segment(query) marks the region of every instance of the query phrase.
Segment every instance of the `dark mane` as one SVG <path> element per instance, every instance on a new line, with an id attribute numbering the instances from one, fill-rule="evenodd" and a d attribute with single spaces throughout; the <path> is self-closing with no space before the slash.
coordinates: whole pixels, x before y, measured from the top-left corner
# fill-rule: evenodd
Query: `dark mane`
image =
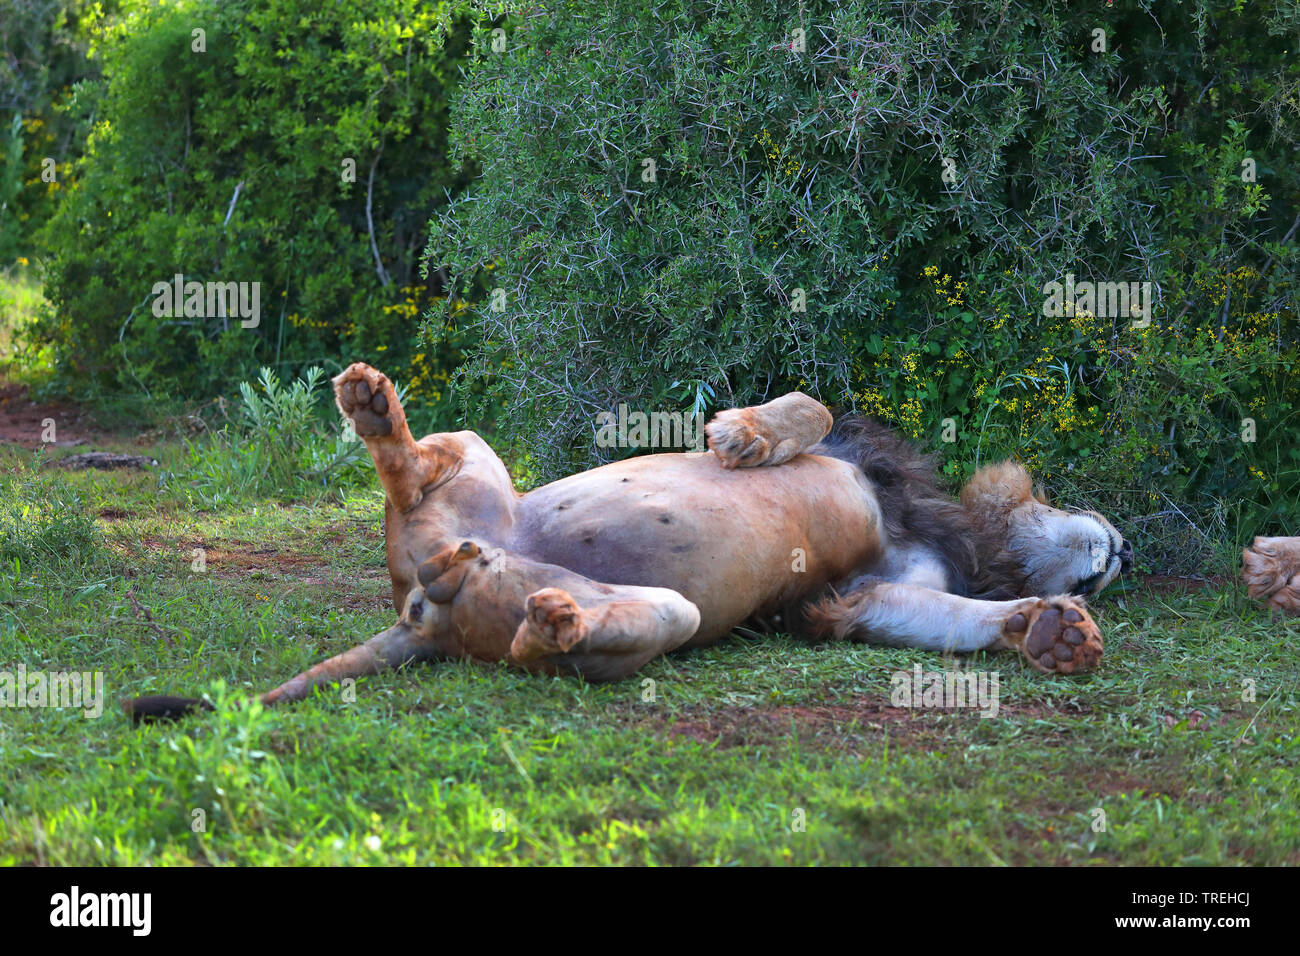
<path id="1" fill-rule="evenodd" d="M 1005 600 L 1018 597 L 1025 578 L 1018 561 L 1006 551 L 1001 537 L 981 528 L 967 511 L 939 484 L 936 460 L 882 424 L 853 413 L 837 417 L 828 436 L 809 452 L 841 459 L 857 466 L 874 485 L 888 536 L 892 540 L 923 544 L 948 566 L 952 593 L 975 598 Z"/>

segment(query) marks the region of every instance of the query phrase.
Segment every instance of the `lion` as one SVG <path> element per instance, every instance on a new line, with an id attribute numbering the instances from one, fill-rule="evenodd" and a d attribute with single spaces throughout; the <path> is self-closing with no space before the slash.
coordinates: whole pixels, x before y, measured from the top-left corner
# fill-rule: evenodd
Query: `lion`
<path id="1" fill-rule="evenodd" d="M 845 640 L 946 652 L 1012 650 L 1042 673 L 1068 675 L 1096 668 L 1103 654 L 1103 638 L 1085 603 L 1131 566 L 1132 549 L 1107 519 L 1094 511 L 1060 511 L 1035 492 L 1025 467 L 1011 460 L 979 469 L 954 501 L 941 491 L 931 461 L 886 428 L 854 414 L 834 418 L 823 404 L 797 391 L 758 406 L 721 411 L 707 426 L 708 451 L 641 455 L 578 473 L 519 495 L 503 462 L 472 430 L 413 437 L 389 377 L 357 362 L 333 379 L 337 406 L 367 446 L 385 492 L 386 559 L 398 618 L 391 628 L 260 695 L 266 705 L 304 699 L 315 687 L 420 661 L 457 658 L 507 662 L 530 671 L 604 681 L 626 678 L 663 653 L 715 643 L 739 625 L 796 632 L 813 639 Z M 208 704 L 188 698 L 147 697 L 125 704 L 135 720 L 174 717 Z"/>
<path id="2" fill-rule="evenodd" d="M 1267 604 L 1268 608 L 1290 615 L 1300 615 L 1300 537 L 1260 537 L 1256 536 L 1250 546 L 1242 551 L 1242 578 L 1251 597 Z"/>

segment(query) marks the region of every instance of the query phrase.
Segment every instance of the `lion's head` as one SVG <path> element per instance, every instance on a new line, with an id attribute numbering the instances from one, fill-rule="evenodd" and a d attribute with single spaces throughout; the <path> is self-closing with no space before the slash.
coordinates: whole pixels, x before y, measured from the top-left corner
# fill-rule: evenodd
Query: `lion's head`
<path id="1" fill-rule="evenodd" d="M 962 490 L 961 501 L 982 526 L 1005 536 L 1005 549 L 1020 562 L 1026 577 L 1024 595 L 1070 594 L 1083 596 L 1097 594 L 1131 566 L 1132 549 L 1109 521 L 1095 511 L 1067 512 L 1050 506 L 1042 495 L 1034 495 L 1031 479 L 1024 467 L 1013 461 L 982 468 Z"/>

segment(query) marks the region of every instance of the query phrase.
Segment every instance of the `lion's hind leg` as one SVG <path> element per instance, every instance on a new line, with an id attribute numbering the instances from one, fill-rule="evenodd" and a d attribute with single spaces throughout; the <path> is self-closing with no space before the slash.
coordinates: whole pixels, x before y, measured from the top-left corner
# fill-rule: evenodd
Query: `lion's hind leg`
<path id="1" fill-rule="evenodd" d="M 1269 606 L 1288 614 L 1300 615 L 1300 537 L 1255 537 L 1251 546 L 1243 551 L 1242 577 L 1252 598 L 1268 602 Z"/>
<path id="2" fill-rule="evenodd" d="M 417 661 L 456 658 L 505 660 L 530 670 L 581 675 L 590 680 L 613 680 L 632 674 L 651 659 L 683 645 L 695 634 L 701 620 L 697 606 L 678 593 L 667 589 L 604 585 L 557 566 L 545 564 L 471 541 L 446 546 L 420 566 L 419 585 L 407 594 L 397 623 L 374 637 L 319 663 L 260 696 L 262 704 L 271 705 L 303 700 L 316 688 L 379 673 Z M 211 705 L 194 698 L 144 697 L 123 703 L 126 711 L 136 721 L 169 720 Z"/>
<path id="3" fill-rule="evenodd" d="M 793 392 L 762 405 L 719 412 L 705 428 L 709 446 L 726 469 L 776 465 L 786 462 L 821 441 L 831 429 L 832 415 L 821 403 L 803 393 Z"/>
<path id="4" fill-rule="evenodd" d="M 391 381 L 381 372 L 363 363 L 354 363 L 333 379 L 337 405 L 349 420 L 370 451 L 379 477 L 389 499 L 399 512 L 408 512 L 420 503 L 428 489 L 447 480 L 458 471 L 465 456 L 459 439 L 452 435 L 431 436 L 417 443 L 412 435 Z"/>
<path id="5" fill-rule="evenodd" d="M 880 581 L 868 584 L 843 597 L 824 600 L 806 613 L 814 636 L 944 652 L 970 652 L 982 649 L 1014 649 L 1020 651 L 1032 665 L 1041 672 L 1068 674 L 1095 668 L 1104 651 L 1101 635 L 1081 599 L 1067 596 L 1000 601 L 972 599 L 909 583 Z"/>
<path id="6" fill-rule="evenodd" d="M 367 641 L 317 664 L 261 696 L 262 703 L 268 705 L 297 701 L 306 698 L 315 687 L 339 683 L 347 679 L 378 674 L 413 662 L 428 660 L 440 656 L 433 637 L 439 623 L 437 609 L 416 589 L 408 596 L 399 619 L 394 625 Z"/>

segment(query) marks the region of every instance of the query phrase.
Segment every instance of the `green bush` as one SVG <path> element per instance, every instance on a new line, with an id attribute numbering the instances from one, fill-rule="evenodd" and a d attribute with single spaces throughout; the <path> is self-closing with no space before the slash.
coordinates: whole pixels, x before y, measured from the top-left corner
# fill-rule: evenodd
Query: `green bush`
<path id="1" fill-rule="evenodd" d="M 370 457 L 363 443 L 336 423 L 327 425 L 317 413 L 324 377 L 320 367 L 313 367 L 299 380 L 286 387 L 269 367 L 261 370 L 257 387 L 245 381 L 238 386 L 242 399 L 236 419 L 205 440 L 188 443 L 191 483 L 201 503 L 210 506 L 228 501 L 259 497 L 290 498 L 340 496 L 350 487 L 367 482 L 370 477 Z"/>
<path id="2" fill-rule="evenodd" d="M 465 178 L 446 158 L 446 90 L 454 83 L 465 31 L 436 32 L 455 6 L 408 0 L 341 0 L 308 8 L 296 0 L 188 0 L 167 5 L 125 0 L 122 15 L 101 23 L 92 52 L 105 77 L 80 98 L 96 121 L 70 187 L 43 236 L 50 251 L 46 291 L 54 316 L 42 329 L 65 376 L 83 391 L 88 384 L 168 395 L 212 395 L 265 365 L 290 376 L 312 365 L 368 360 L 413 383 L 417 399 L 437 401 L 439 356 L 423 358 L 416 376 L 418 313 L 432 293 L 416 271 L 428 213 Z M 261 325 L 246 329 L 227 315 L 156 316 L 154 286 L 180 273 L 190 282 L 260 282 Z"/>
<path id="3" fill-rule="evenodd" d="M 968 477 L 979 463 L 1010 454 L 1023 460 L 1066 499 L 1096 505 L 1122 518 L 1130 537 L 1141 543 L 1148 568 L 1197 570 L 1211 554 L 1259 530 L 1300 528 L 1300 448 L 1291 438 L 1300 422 L 1300 382 L 1292 371 L 1298 355 L 1294 317 L 1264 310 L 1267 297 L 1249 292 L 1260 274 L 1245 267 L 1192 294 L 1214 308 L 1180 320 L 1155 318 L 1149 328 L 1115 328 L 1112 320 L 1081 312 L 1054 318 L 1023 315 L 995 276 L 959 281 L 931 266 L 921 272 L 932 288 L 918 299 L 925 333 L 889 334 L 869 342 L 855 368 L 854 404 L 943 452 L 945 473 L 955 481 Z"/>
<path id="4" fill-rule="evenodd" d="M 0 130 L 0 264 L 7 264 L 18 258 L 22 236 L 22 226 L 17 213 L 17 199 L 21 191 L 23 146 L 21 114 L 15 114 L 8 131 Z"/>
<path id="5" fill-rule="evenodd" d="M 426 262 L 450 264 L 454 295 L 428 315 L 435 343 L 451 330 L 472 340 L 459 380 L 488 383 L 464 408 L 474 422 L 493 399 L 504 403 L 503 435 L 529 451 L 542 478 L 601 459 L 593 441 L 596 414 L 626 401 L 642 408 L 672 407 L 712 389 L 720 406 L 756 402 L 798 386 L 835 405 L 850 400 L 940 450 L 954 479 L 989 457 L 1023 455 L 1068 495 L 1097 492 L 1150 545 L 1165 517 L 1208 533 L 1210 518 L 1242 504 L 1231 533 L 1300 522 L 1296 449 L 1297 247 L 1292 224 L 1300 207 L 1294 5 L 1211 1 L 1111 6 L 992 2 L 711 3 L 673 0 L 654 6 L 618 0 L 593 8 L 554 3 L 508 22 L 505 48 L 481 25 L 452 113 L 454 155 L 483 169 L 472 189 L 434 214 Z M 1133 329 L 1128 316 L 1046 315 L 1044 285 L 1068 274 L 1099 281 L 1150 282 L 1159 295 L 1148 330 Z M 1256 419 L 1256 442 L 1241 441 L 1243 417 Z M 1242 179 L 1249 158 L 1258 181 Z"/>
<path id="6" fill-rule="evenodd" d="M 51 215 L 87 133 L 86 114 L 74 107 L 79 82 L 95 78 L 96 66 L 87 58 L 91 24 L 98 18 L 115 13 L 117 0 L 5 0 L 4 15 L 0 22 L 0 268 L 20 255 L 33 258 L 40 253 L 35 234 Z M 46 160 L 55 162 L 52 171 Z"/>

